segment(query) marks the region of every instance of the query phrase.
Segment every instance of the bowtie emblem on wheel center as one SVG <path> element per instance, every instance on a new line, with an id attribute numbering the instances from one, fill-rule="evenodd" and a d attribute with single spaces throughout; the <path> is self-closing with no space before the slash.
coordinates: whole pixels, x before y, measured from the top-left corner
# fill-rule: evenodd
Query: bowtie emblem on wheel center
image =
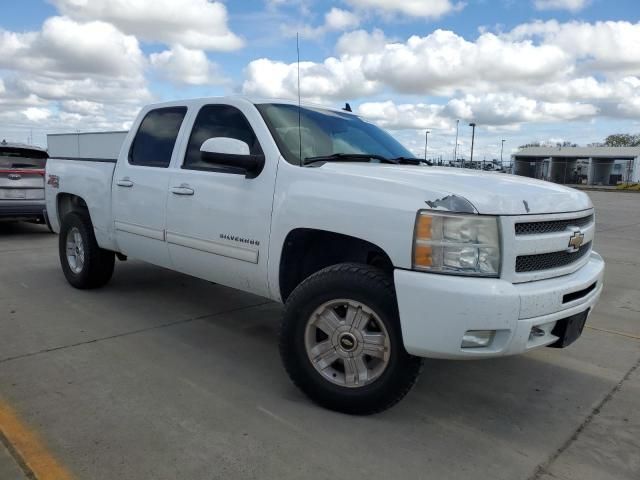
<path id="1" fill-rule="evenodd" d="M 339 339 L 339 344 L 342 349 L 348 352 L 352 351 L 357 347 L 357 342 L 354 336 L 350 333 L 346 332 L 341 335 Z"/>
<path id="2" fill-rule="evenodd" d="M 580 230 L 576 230 L 572 235 L 569 240 L 568 248 L 568 252 L 575 252 L 579 250 L 582 245 L 584 241 L 584 234 Z"/>

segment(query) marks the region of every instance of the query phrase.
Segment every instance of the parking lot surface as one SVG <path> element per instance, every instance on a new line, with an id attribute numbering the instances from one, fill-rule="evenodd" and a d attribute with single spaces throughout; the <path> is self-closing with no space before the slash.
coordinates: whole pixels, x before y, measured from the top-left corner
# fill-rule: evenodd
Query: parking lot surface
<path id="1" fill-rule="evenodd" d="M 426 360 L 423 374 L 415 389 L 392 410 L 370 417 L 352 417 L 324 410 L 310 403 L 289 381 L 279 361 L 276 336 L 281 307 L 260 298 L 135 261 L 118 262 L 112 282 L 98 291 L 78 291 L 67 285 L 59 266 L 56 237 L 37 225 L 0 224 L 0 428 L 9 429 L 1 414 L 10 410 L 26 433 L 2 431 L 0 447 L 0 480 L 35 474 L 46 480 L 52 462 L 71 479 L 322 479 L 326 478 L 545 479 L 640 479 L 640 193 L 589 192 L 597 208 L 596 248 L 607 262 L 605 291 L 580 340 L 566 350 L 544 349 L 520 357 L 468 362 Z"/>

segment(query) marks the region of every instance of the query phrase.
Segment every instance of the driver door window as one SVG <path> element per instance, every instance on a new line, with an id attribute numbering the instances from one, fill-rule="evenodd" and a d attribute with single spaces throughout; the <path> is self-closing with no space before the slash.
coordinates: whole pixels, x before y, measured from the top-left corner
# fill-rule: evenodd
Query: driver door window
<path id="1" fill-rule="evenodd" d="M 244 115 L 237 108 L 226 105 L 207 105 L 200 110 L 196 118 L 188 143 L 182 168 L 192 170 L 207 170 L 234 173 L 242 173 L 231 167 L 203 161 L 199 149 L 206 139 L 218 137 L 226 137 L 243 141 L 249 145 L 250 154 L 255 155 L 263 153 L 256 136 Z"/>

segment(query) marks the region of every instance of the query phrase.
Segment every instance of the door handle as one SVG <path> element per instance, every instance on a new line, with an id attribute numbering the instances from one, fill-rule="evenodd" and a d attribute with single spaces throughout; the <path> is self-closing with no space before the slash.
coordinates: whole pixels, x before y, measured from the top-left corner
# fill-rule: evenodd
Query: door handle
<path id="1" fill-rule="evenodd" d="M 180 186 L 175 187 L 171 187 L 170 190 L 173 194 L 178 195 L 182 195 L 187 196 L 194 195 L 194 191 L 189 185 L 185 184 L 181 184 Z"/>
<path id="2" fill-rule="evenodd" d="M 126 187 L 128 188 L 133 186 L 134 184 L 128 177 L 124 177 L 116 182 L 116 186 L 117 185 L 121 187 Z"/>

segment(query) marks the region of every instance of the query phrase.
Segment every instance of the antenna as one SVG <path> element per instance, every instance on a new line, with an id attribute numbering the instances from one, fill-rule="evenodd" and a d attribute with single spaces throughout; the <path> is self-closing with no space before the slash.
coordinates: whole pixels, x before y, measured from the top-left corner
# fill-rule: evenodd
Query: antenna
<path id="1" fill-rule="evenodd" d="M 299 34 L 297 31 L 296 36 L 297 62 L 297 76 L 298 110 L 298 120 L 299 142 L 299 161 L 301 166 L 303 165 L 302 152 L 302 142 L 301 119 L 301 103 L 300 80 L 300 59 L 299 38 Z"/>

